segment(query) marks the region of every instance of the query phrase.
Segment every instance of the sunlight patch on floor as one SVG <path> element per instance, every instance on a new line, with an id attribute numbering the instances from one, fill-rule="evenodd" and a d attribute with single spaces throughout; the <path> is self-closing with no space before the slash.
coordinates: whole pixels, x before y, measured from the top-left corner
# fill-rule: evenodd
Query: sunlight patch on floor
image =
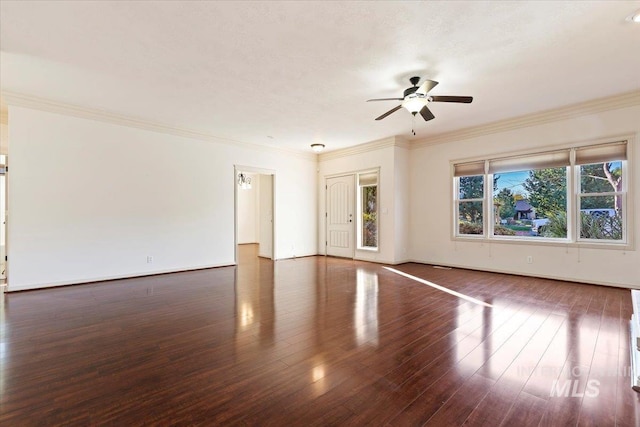
<path id="1" fill-rule="evenodd" d="M 460 293 L 420 278 L 403 272 L 390 267 L 382 267 L 389 271 L 402 276 L 416 281 L 439 290 L 448 293 L 457 297 L 471 302 L 477 304 L 482 305 L 488 307 L 493 307 L 492 305 L 469 296 Z"/>

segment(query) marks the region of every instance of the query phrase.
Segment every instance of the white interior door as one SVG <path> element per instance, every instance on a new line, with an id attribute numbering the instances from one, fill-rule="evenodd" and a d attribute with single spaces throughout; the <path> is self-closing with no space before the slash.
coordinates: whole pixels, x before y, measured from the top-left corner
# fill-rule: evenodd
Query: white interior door
<path id="1" fill-rule="evenodd" d="M 354 191 L 355 183 L 355 175 L 348 175 L 344 176 L 327 178 L 326 183 L 326 255 L 353 258 L 354 252 L 355 204 L 355 195 Z"/>

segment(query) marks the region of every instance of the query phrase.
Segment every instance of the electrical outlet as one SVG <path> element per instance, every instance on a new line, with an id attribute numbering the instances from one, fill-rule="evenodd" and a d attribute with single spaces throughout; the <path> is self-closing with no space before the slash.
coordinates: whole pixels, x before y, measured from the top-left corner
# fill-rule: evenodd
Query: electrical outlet
<path id="1" fill-rule="evenodd" d="M 147 263 L 151 264 L 152 262 L 153 264 L 153 256 L 147 256 Z"/>
<path id="2" fill-rule="evenodd" d="M 528 264 L 532 264 L 533 262 L 533 258 L 530 254 L 529 256 L 527 256 L 526 260 Z"/>

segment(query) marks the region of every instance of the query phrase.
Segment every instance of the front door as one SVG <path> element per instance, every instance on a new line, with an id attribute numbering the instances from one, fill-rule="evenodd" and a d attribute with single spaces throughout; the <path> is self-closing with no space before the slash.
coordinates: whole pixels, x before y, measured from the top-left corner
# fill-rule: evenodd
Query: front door
<path id="1" fill-rule="evenodd" d="M 327 178 L 326 183 L 326 253 L 327 255 L 351 258 L 354 256 L 354 214 L 355 196 L 354 191 L 355 183 L 355 179 L 354 175 L 347 175 L 345 176 Z"/>

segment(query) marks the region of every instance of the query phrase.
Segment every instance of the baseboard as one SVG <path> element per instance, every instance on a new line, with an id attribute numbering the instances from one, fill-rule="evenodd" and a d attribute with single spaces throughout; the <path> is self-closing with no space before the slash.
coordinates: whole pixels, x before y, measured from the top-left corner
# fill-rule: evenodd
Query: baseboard
<path id="1" fill-rule="evenodd" d="M 105 276 L 75 280 L 51 282 L 38 284 L 22 285 L 11 285 L 9 282 L 6 287 L 6 292 L 16 292 L 67 286 L 85 284 L 108 281 L 142 277 L 184 272 L 201 270 L 205 269 L 231 266 L 236 265 L 233 263 L 223 263 L 219 264 L 214 264 L 198 266 L 194 266 L 186 268 L 160 270 L 149 272 L 140 272 L 123 275 Z"/>
<path id="2" fill-rule="evenodd" d="M 322 253 L 322 255 L 315 253 L 307 253 L 309 254 L 296 255 L 288 257 L 282 257 L 274 259 L 275 261 L 284 260 L 289 260 L 293 259 L 309 257 L 314 256 L 324 256 Z"/>
<path id="3" fill-rule="evenodd" d="M 468 270 L 477 271 L 481 271 L 519 276 L 539 278 L 577 283 L 582 284 L 605 286 L 627 289 L 640 289 L 640 282 L 636 285 L 621 283 L 605 282 L 593 280 L 584 280 L 580 279 L 563 277 L 554 275 L 536 274 L 499 269 L 485 268 L 461 265 L 453 263 L 436 263 L 420 260 L 413 259 L 406 262 L 409 262 L 426 265 L 441 266 Z"/>
<path id="4" fill-rule="evenodd" d="M 390 265 L 399 265 L 409 263 L 414 261 L 407 259 L 401 259 L 403 260 L 396 261 Z"/>

